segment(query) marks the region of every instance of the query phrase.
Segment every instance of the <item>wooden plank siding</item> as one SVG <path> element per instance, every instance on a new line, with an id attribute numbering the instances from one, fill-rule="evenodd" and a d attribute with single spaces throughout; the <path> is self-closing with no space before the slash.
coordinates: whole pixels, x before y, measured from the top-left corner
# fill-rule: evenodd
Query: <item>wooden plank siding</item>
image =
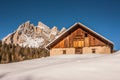
<path id="1" fill-rule="evenodd" d="M 62 34 L 59 36 L 46 46 L 47 49 L 50 50 L 50 54 L 51 56 L 53 55 L 68 54 L 83 54 L 94 53 L 98 54 L 101 53 L 99 54 L 108 53 L 112 53 L 114 45 L 113 42 L 112 42 L 99 34 L 89 28 L 84 25 L 80 23 L 76 23 L 72 26 Z"/>
<path id="2" fill-rule="evenodd" d="M 94 36 L 94 34 L 91 34 L 91 33 L 84 30 L 80 28 L 76 28 L 78 29 L 74 29 L 73 31 L 69 32 L 67 36 L 60 40 L 59 41 L 58 43 L 53 46 L 53 48 L 71 48 L 76 47 L 75 44 L 74 40 L 75 41 L 78 41 L 78 43 L 75 43 L 78 44 L 79 48 L 81 44 L 82 45 L 84 45 L 82 47 L 97 46 L 106 46 L 107 44 L 99 39 L 98 37 Z"/>

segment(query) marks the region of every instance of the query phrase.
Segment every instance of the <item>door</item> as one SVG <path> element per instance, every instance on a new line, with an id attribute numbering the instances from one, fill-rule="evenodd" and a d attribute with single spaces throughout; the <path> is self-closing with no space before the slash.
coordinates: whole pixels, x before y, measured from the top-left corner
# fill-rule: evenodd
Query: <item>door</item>
<path id="1" fill-rule="evenodd" d="M 66 50 L 63 50 L 63 54 L 66 54 Z"/>
<path id="2" fill-rule="evenodd" d="M 76 54 L 82 54 L 82 48 L 76 48 L 75 51 Z"/>

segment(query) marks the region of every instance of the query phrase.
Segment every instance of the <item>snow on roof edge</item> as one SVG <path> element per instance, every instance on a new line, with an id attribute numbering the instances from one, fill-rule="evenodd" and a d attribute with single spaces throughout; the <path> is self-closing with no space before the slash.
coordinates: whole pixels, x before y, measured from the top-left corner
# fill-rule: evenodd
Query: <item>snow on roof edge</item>
<path id="1" fill-rule="evenodd" d="M 70 27 L 65 31 L 52 41 L 45 46 L 46 49 L 48 49 L 47 46 L 48 46 L 61 36 L 68 31 L 74 26 L 78 23 L 76 23 Z"/>
<path id="2" fill-rule="evenodd" d="M 60 37 L 68 31 L 73 27 L 78 24 L 81 25 L 86 28 L 93 32 L 104 39 L 110 42 L 110 43 L 114 45 L 114 43 L 106 38 L 99 34 L 93 30 L 89 28 L 83 24 L 79 22 L 76 22 L 75 24 L 71 26 L 64 32 L 58 36 L 58 38 L 56 38 L 45 46 L 45 47 L 48 51 L 48 48 L 47 47 L 57 39 Z"/>
<path id="3" fill-rule="evenodd" d="M 115 44 L 113 42 L 101 35 L 88 27 L 83 24 L 79 22 L 77 23 L 83 26 L 96 34 L 106 40 L 113 44 Z"/>

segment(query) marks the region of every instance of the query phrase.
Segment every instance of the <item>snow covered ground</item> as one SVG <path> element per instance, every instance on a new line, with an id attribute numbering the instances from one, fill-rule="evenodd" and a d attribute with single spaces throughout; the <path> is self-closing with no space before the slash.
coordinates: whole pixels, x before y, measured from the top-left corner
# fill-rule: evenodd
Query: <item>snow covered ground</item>
<path id="1" fill-rule="evenodd" d="M 116 52 L 118 53 L 110 54 L 91 54 L 73 55 L 66 55 L 56 56 L 44 58 L 29 60 L 20 62 L 5 64 L 0 64 L 0 80 L 120 80 L 120 51 Z"/>

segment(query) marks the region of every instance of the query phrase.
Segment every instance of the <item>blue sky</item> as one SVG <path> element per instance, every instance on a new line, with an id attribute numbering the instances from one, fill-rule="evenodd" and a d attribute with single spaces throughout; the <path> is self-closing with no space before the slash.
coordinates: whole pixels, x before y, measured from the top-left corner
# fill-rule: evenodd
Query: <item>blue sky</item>
<path id="1" fill-rule="evenodd" d="M 120 32 L 120 0 L 0 0 L 0 39 L 4 38 L 3 37 L 17 29 L 19 25 L 29 20 L 35 25 L 37 25 L 38 21 L 40 21 L 49 26 L 50 27 L 54 26 L 54 25 L 58 27 L 58 29 L 61 29 L 63 27 L 69 28 L 72 25 L 76 22 L 80 22 L 92 29 L 103 36 L 109 39 L 115 43 L 115 49 L 120 49 L 120 36 L 119 38 Z"/>

